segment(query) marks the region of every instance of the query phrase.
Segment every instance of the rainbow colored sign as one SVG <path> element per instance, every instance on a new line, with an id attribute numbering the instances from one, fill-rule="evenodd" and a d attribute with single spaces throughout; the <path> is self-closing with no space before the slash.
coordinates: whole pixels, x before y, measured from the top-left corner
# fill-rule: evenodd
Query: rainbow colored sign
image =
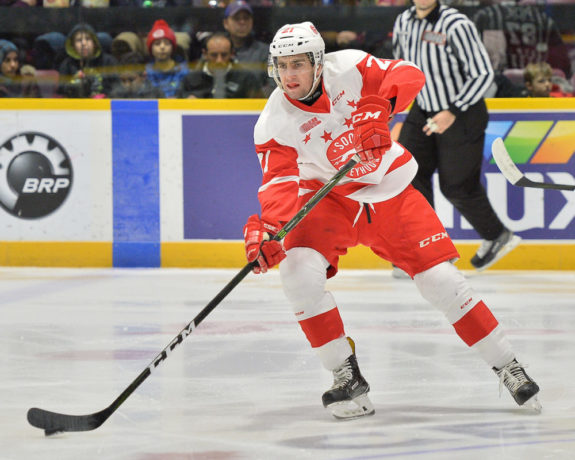
<path id="1" fill-rule="evenodd" d="M 519 165 L 528 164 L 568 164 L 575 154 L 575 113 L 562 112 L 558 113 L 551 112 L 543 113 L 515 113 L 490 113 L 490 120 L 487 129 L 484 156 L 488 161 L 491 157 L 490 146 L 496 137 L 504 138 L 506 147 L 515 163 Z"/>

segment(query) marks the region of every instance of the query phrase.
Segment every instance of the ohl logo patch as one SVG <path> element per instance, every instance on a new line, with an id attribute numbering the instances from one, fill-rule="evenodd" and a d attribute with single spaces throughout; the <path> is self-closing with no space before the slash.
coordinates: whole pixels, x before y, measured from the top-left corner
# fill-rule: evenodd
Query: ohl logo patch
<path id="1" fill-rule="evenodd" d="M 16 135 L 4 142 L 0 147 L 0 206 L 15 217 L 24 218 L 39 218 L 49 215 L 61 206 L 68 196 L 72 183 L 72 168 L 70 160 L 63 146 L 52 138 L 44 134 L 36 132 L 25 132 Z"/>
<path id="2" fill-rule="evenodd" d="M 346 162 L 350 160 L 355 153 L 354 144 L 354 138 L 353 129 L 345 132 L 332 141 L 327 150 L 327 158 L 334 167 L 339 170 Z M 358 164 L 346 175 L 351 178 L 358 178 L 375 171 L 381 162 L 381 158 L 365 163 Z"/>

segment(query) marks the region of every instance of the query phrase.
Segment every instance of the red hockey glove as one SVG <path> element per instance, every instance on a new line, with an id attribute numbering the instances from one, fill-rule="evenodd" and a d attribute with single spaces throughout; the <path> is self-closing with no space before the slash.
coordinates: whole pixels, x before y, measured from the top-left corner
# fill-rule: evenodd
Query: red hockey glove
<path id="1" fill-rule="evenodd" d="M 257 265 L 253 267 L 253 272 L 257 274 L 267 272 L 268 269 L 280 263 L 286 256 L 285 252 L 280 241 L 270 240 L 273 235 L 280 229 L 264 222 L 260 219 L 258 215 L 251 215 L 248 219 L 244 229 L 245 247 L 247 259 L 250 262 L 256 261 Z"/>
<path id="2" fill-rule="evenodd" d="M 352 114 L 352 118 L 354 130 L 354 139 L 355 149 L 359 157 L 361 162 L 366 162 L 380 158 L 391 146 L 391 141 L 388 123 L 391 110 L 391 105 L 389 101 L 381 96 L 374 95 L 371 95 L 360 98 L 357 108 Z"/>

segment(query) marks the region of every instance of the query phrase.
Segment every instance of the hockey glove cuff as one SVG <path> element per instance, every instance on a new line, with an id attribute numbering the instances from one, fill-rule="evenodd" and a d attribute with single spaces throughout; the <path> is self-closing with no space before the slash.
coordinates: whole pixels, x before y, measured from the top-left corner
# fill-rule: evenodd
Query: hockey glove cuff
<path id="1" fill-rule="evenodd" d="M 257 274 L 267 272 L 268 269 L 280 263 L 286 256 L 284 249 L 281 242 L 270 239 L 280 230 L 277 226 L 267 223 L 261 220 L 258 215 L 251 215 L 244 227 L 244 234 L 246 255 L 247 259 L 250 263 L 255 261 L 258 265 L 254 265 L 253 272 Z"/>

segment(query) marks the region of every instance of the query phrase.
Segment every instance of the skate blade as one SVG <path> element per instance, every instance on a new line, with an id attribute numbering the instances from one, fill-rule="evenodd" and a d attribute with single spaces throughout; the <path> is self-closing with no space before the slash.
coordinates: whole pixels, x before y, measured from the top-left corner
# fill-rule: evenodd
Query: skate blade
<path id="1" fill-rule="evenodd" d="M 480 272 L 490 267 L 518 246 L 522 239 L 522 238 L 514 234 L 513 236 L 502 248 L 497 254 L 493 260 L 487 264 L 482 267 L 475 269 Z"/>
<path id="2" fill-rule="evenodd" d="M 538 399 L 537 395 L 534 395 L 528 400 L 523 404 L 523 407 L 534 411 L 535 413 L 540 414 L 542 411 L 542 406 Z"/>
<path id="3" fill-rule="evenodd" d="M 336 419 L 345 420 L 349 420 L 372 415 L 376 412 L 367 395 L 361 395 L 352 400 L 334 403 L 326 407 L 332 414 Z"/>

